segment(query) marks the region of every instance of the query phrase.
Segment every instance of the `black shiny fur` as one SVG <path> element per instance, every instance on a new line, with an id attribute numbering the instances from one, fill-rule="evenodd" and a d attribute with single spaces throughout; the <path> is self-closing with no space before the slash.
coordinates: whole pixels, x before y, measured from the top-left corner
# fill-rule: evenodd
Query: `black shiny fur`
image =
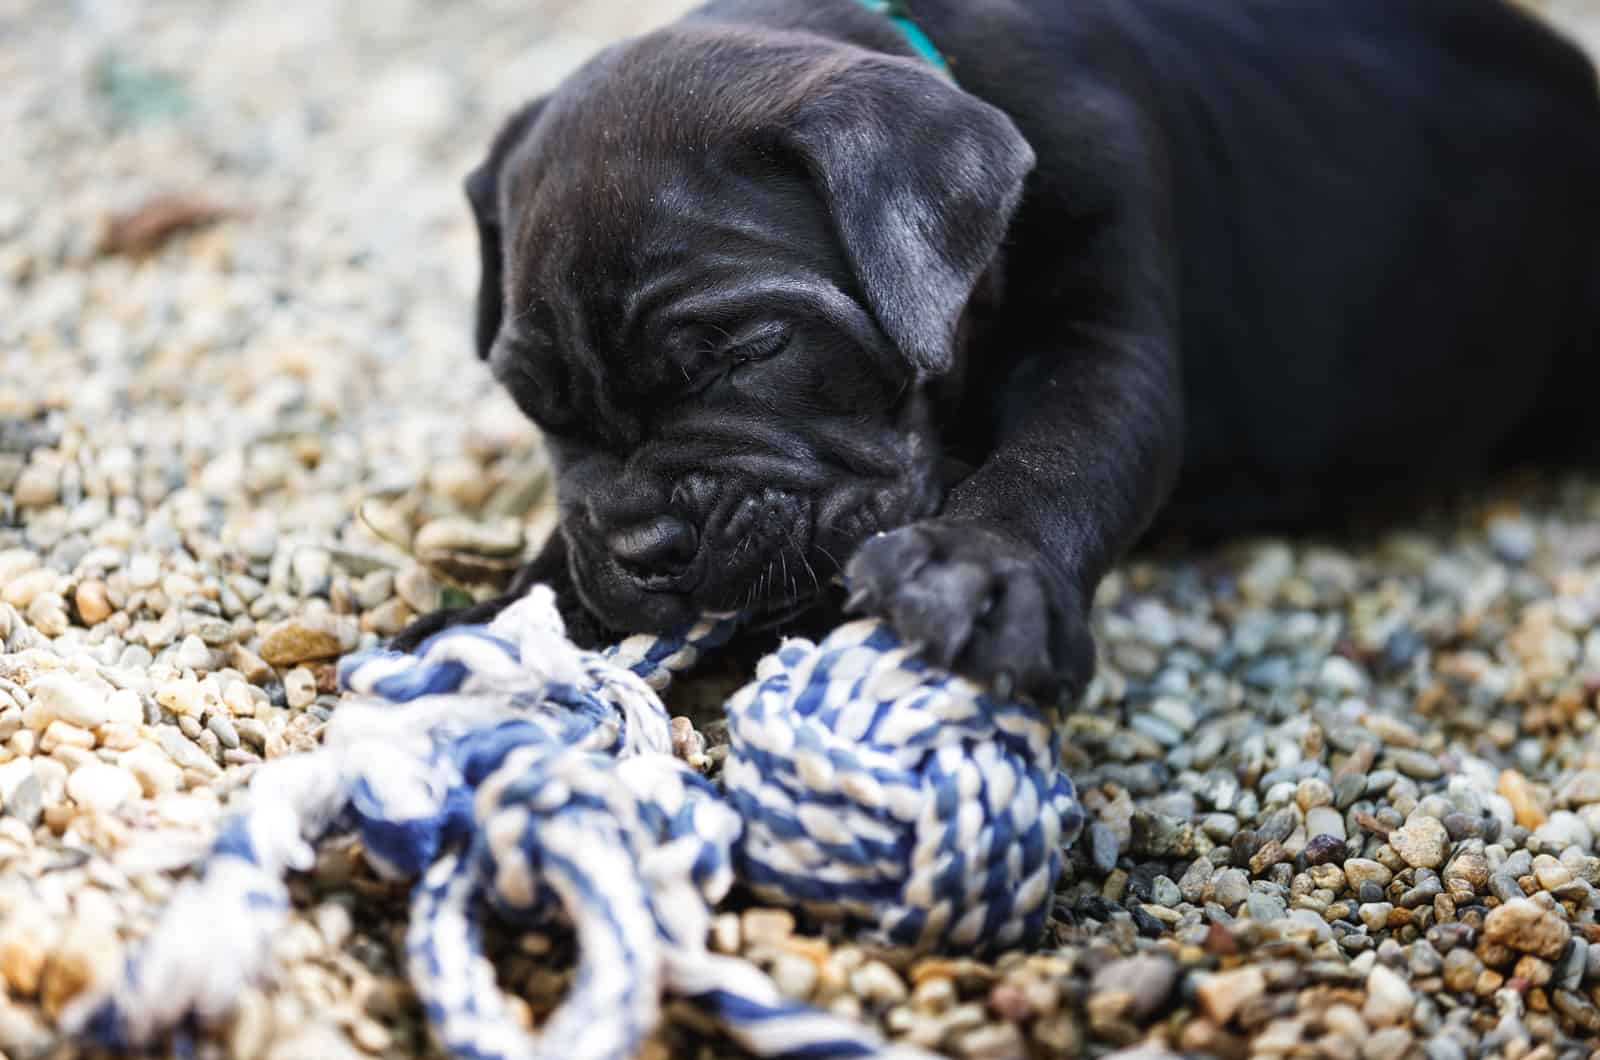
<path id="1" fill-rule="evenodd" d="M 1094 666 L 1086 610 L 1103 573 L 1153 522 L 1209 532 L 1316 523 L 1356 504 L 1482 474 L 1512 459 L 1587 459 L 1599 450 L 1581 417 L 1600 380 L 1600 108 L 1591 65 L 1556 33 L 1498 0 L 910 0 L 915 19 L 951 62 L 959 88 L 914 56 L 888 22 L 848 0 L 717 0 L 674 26 L 612 48 L 511 120 L 469 185 L 485 248 L 477 341 L 492 370 L 547 434 L 559 472 L 561 531 L 525 579 L 554 579 L 582 636 L 672 628 L 705 608 L 742 607 L 780 617 L 809 602 L 812 622 L 832 620 L 825 584 L 843 564 L 858 608 L 885 616 L 942 662 L 1046 696 L 1075 693 Z M 501 602 L 420 621 L 402 644 L 453 621 L 491 615 Z"/>

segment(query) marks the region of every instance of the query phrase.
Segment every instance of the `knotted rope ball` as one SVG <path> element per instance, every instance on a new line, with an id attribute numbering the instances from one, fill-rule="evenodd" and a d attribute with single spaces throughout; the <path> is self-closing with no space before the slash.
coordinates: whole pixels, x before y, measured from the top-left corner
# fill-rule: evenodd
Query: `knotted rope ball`
<path id="1" fill-rule="evenodd" d="M 758 968 L 706 949 L 712 911 L 738 876 L 763 899 L 796 906 L 817 917 L 850 920 L 883 941 L 922 950 L 991 951 L 1035 939 L 1047 918 L 1063 847 L 1081 830 L 1082 814 L 1059 763 L 1059 740 L 1046 715 L 927 664 L 879 621 L 850 622 L 817 644 L 793 639 L 760 663 L 755 680 L 726 703 L 729 743 L 719 788 L 673 755 L 668 715 L 658 695 L 672 679 L 735 632 L 732 617 L 707 618 L 681 638 L 634 637 L 601 654 L 568 642 L 550 590 L 539 587 L 487 626 L 447 629 L 412 656 L 376 651 L 344 660 L 340 680 L 361 698 L 340 705 L 317 751 L 267 762 L 252 779 L 246 810 L 222 829 L 199 880 L 182 884 L 155 931 L 117 980 L 78 1000 L 63 1020 L 113 1047 L 140 1044 L 189 1019 L 208 1022 L 224 1016 L 244 985 L 268 971 L 271 939 L 289 912 L 284 873 L 311 867 L 314 842 L 331 833 L 358 831 L 368 857 L 381 872 L 415 878 L 406 948 L 408 972 L 439 1043 L 456 1057 L 620 1060 L 633 1054 L 657 1022 L 663 990 L 691 999 L 744 1047 L 761 1056 L 921 1056 L 884 1043 L 866 1028 L 785 998 Z M 580 962 L 568 996 L 535 1036 L 517 1023 L 482 952 L 481 934 L 490 913 L 518 924 L 569 923 L 576 935 Z"/>

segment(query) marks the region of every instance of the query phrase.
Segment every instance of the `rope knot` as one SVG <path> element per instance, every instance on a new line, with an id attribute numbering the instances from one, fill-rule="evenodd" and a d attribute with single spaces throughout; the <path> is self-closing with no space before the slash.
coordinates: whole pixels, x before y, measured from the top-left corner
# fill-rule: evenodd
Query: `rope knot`
<path id="1" fill-rule="evenodd" d="M 756 680 L 726 704 L 730 747 L 718 788 L 671 755 L 670 722 L 657 692 L 737 628 L 731 616 L 710 616 L 679 638 L 634 637 L 601 654 L 567 642 L 552 593 L 541 586 L 486 627 L 452 629 L 433 637 L 416 657 L 378 651 L 344 660 L 340 680 L 363 698 L 340 705 L 318 751 L 268 762 L 253 777 L 247 809 L 217 837 L 201 880 L 185 884 L 121 979 L 79 999 L 62 1021 L 110 1045 L 141 1044 L 187 1017 L 217 1018 L 269 959 L 271 938 L 289 911 L 283 874 L 309 865 L 316 840 L 337 827 L 355 827 L 371 862 L 384 872 L 416 878 L 406 945 L 408 971 L 434 1033 L 446 1050 L 460 1057 L 618 1060 L 634 1054 L 657 1019 L 663 989 L 691 1000 L 755 1055 L 922 1057 L 920 1052 L 884 1044 L 869 1030 L 784 997 L 759 968 L 706 950 L 712 911 L 738 874 L 762 896 L 826 917 L 860 920 L 890 944 L 984 952 L 1034 938 L 1043 927 L 1062 854 L 1083 823 L 1070 781 L 1058 770 L 1059 742 L 1046 716 L 924 663 L 882 623 L 846 624 L 818 645 L 791 639 L 759 665 Z M 579 965 L 569 996 L 534 1037 L 516 1023 L 481 948 L 482 919 L 491 912 L 518 923 L 569 923 L 578 938 Z M 228 931 L 197 937 L 192 923 L 228 924 Z"/>

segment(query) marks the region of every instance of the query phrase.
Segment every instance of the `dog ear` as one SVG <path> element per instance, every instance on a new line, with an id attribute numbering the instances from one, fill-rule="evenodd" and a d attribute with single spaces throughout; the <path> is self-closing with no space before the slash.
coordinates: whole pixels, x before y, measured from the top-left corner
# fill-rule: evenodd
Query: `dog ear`
<path id="1" fill-rule="evenodd" d="M 937 375 L 951 367 L 958 321 L 979 279 L 996 256 L 1035 161 L 1034 152 L 1008 116 L 913 61 L 875 56 L 840 67 L 803 96 L 780 136 L 798 153 L 825 201 L 856 279 L 882 329 L 921 376 Z"/>
<path id="2" fill-rule="evenodd" d="M 481 264 L 476 306 L 475 341 L 479 359 L 487 359 L 502 322 L 504 308 L 502 219 L 499 198 L 499 179 L 502 168 L 544 105 L 544 100 L 540 99 L 524 106 L 507 120 L 496 135 L 487 158 L 465 178 L 464 188 L 477 227 Z"/>

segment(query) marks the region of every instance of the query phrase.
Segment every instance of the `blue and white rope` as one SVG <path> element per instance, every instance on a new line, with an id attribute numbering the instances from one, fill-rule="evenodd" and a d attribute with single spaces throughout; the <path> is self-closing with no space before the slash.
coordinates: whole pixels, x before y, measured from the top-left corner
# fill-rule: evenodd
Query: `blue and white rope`
<path id="1" fill-rule="evenodd" d="M 871 1030 L 787 998 L 749 962 L 707 951 L 711 914 L 737 874 L 764 898 L 860 923 L 889 943 L 984 953 L 1036 937 L 1047 916 L 1063 848 L 1083 824 L 1052 726 L 1031 706 L 994 699 L 973 683 L 927 665 L 879 622 L 846 624 L 818 645 L 789 640 L 727 704 L 730 744 L 719 790 L 672 754 L 668 717 L 657 692 L 734 632 L 733 620 L 708 618 L 680 639 L 634 637 L 601 654 L 567 642 L 551 593 L 540 586 L 488 625 L 439 633 L 415 657 L 377 651 L 345 660 L 340 679 L 362 698 L 340 706 L 318 751 L 268 762 L 252 779 L 246 811 L 223 828 L 199 880 L 185 883 L 121 978 L 74 1002 L 63 1024 L 110 1046 L 136 1046 L 191 1018 L 203 1024 L 224 1017 L 241 988 L 268 970 L 272 939 L 289 912 L 283 875 L 314 863 L 313 843 L 329 832 L 354 829 L 380 871 L 417 878 L 406 945 L 408 971 L 435 1036 L 454 1057 L 623 1060 L 655 1026 L 664 990 L 693 1000 L 733 1038 L 758 1056 L 923 1056 L 883 1042 Z M 481 948 L 481 919 L 488 911 L 521 924 L 568 922 L 577 935 L 580 962 L 568 997 L 535 1036 L 517 1024 Z"/>

